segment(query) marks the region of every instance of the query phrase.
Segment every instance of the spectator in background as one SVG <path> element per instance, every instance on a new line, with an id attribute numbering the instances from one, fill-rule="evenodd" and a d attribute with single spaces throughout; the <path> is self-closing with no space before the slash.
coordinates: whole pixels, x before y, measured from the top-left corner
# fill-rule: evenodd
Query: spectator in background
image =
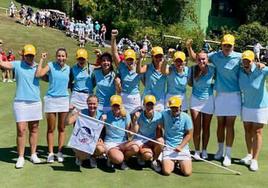
<path id="1" fill-rule="evenodd" d="M 94 30 L 95 28 L 95 32 L 98 36 L 100 33 L 100 27 L 101 27 L 99 23 L 98 22 L 97 20 L 95 23 Z"/>
<path id="2" fill-rule="evenodd" d="M 3 82 L 7 82 L 7 70 L 2 68 L 1 67 L 2 73 L 2 80 Z M 1 47 L 0 50 L 0 56 L 1 60 L 5 62 L 6 60 L 7 62 L 7 58 L 5 53 Z M 1 40 L 1 46 L 3 42 Z"/>
<path id="3" fill-rule="evenodd" d="M 101 31 L 101 36 L 100 36 L 105 43 L 105 35 L 107 30 L 105 24 L 102 24 Z"/>
<path id="4" fill-rule="evenodd" d="M 263 48 L 261 44 L 256 40 L 253 48 L 255 56 L 256 62 L 260 62 L 260 53 L 262 48 Z"/>
<path id="5" fill-rule="evenodd" d="M 8 82 L 11 82 L 16 80 L 15 77 L 15 73 L 14 69 L 10 70 L 6 70 L 8 71 Z M 11 50 L 8 52 L 7 58 L 7 62 L 8 60 L 10 62 L 15 61 L 15 56 Z"/>

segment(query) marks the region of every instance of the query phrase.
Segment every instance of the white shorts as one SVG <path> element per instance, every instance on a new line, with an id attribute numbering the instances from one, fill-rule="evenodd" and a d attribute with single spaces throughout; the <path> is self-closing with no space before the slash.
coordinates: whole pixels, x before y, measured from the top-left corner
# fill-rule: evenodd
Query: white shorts
<path id="1" fill-rule="evenodd" d="M 79 110 L 88 108 L 87 101 L 87 97 L 88 99 L 89 94 L 75 91 L 73 91 L 71 96 L 70 103 L 71 104 L 77 108 L 78 110 L 79 108 Z"/>
<path id="2" fill-rule="evenodd" d="M 250 108 L 242 107 L 242 121 L 245 122 L 252 122 L 256 123 L 267 124 L 268 120 L 268 108 L 259 108 L 253 109 L 255 108 Z"/>
<path id="3" fill-rule="evenodd" d="M 164 147 L 162 154 L 162 160 L 168 160 L 166 159 L 173 160 L 177 160 L 182 161 L 187 160 L 191 160 L 191 158 L 190 151 L 188 150 L 184 150 L 181 152 L 177 152 L 170 148 Z"/>
<path id="4" fill-rule="evenodd" d="M 107 153 L 111 148 L 119 148 L 120 145 L 125 143 L 127 142 L 118 142 L 120 143 L 114 142 L 104 142 L 105 148 Z"/>
<path id="5" fill-rule="evenodd" d="M 22 101 L 14 101 L 13 105 L 13 109 L 15 117 L 16 122 L 23 122 L 34 121 L 38 121 L 42 119 L 42 105 L 41 101 L 37 102 L 29 101 L 24 101 L 20 100 Z"/>
<path id="6" fill-rule="evenodd" d="M 161 100 L 156 101 L 156 103 L 154 107 L 154 110 L 160 112 L 162 112 L 165 108 L 165 100 L 163 99 L 159 99 Z"/>
<path id="7" fill-rule="evenodd" d="M 210 98 L 203 100 L 201 100 L 192 95 L 191 98 L 190 104 L 190 108 L 196 111 L 208 114 L 213 114 L 214 112 L 214 96 L 212 95 L 208 97 Z"/>
<path id="8" fill-rule="evenodd" d="M 124 93 L 121 93 L 122 98 L 124 106 L 127 112 L 130 114 L 136 109 L 141 106 L 141 97 L 139 93 L 137 94 L 132 95 Z"/>
<path id="9" fill-rule="evenodd" d="M 166 102 L 165 107 L 168 108 L 168 102 L 169 98 L 173 96 L 177 96 L 177 97 L 181 98 L 182 102 L 181 110 L 184 111 L 188 110 L 188 106 L 186 94 L 180 95 L 175 95 L 167 94 L 166 97 Z"/>
<path id="10" fill-rule="evenodd" d="M 215 98 L 215 115 L 218 116 L 236 116 L 240 115 L 241 111 L 241 96 L 240 92 L 233 92 L 229 93 L 221 92 L 219 94 L 218 92 Z"/>
<path id="11" fill-rule="evenodd" d="M 44 112 L 49 113 L 64 112 L 68 112 L 69 110 L 69 99 L 68 95 L 67 97 L 57 97 L 45 96 L 44 99 Z"/>

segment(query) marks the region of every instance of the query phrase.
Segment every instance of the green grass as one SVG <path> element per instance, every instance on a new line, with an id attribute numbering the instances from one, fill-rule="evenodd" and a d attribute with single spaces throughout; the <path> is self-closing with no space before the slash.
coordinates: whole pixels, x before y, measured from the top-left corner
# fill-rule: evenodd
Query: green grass
<path id="1" fill-rule="evenodd" d="M 0 177 L 1 187 L 80 187 L 120 187 L 133 187 L 137 188 L 148 187 L 179 187 L 183 186 L 190 187 L 240 187 L 244 188 L 249 187 L 263 187 L 268 184 L 267 174 L 268 170 L 267 156 L 268 148 L 266 145 L 268 142 L 268 132 L 265 126 L 263 136 L 263 146 L 259 160 L 260 170 L 255 173 L 249 171 L 248 168 L 237 163 L 238 159 L 242 157 L 246 154 L 246 149 L 244 141 L 244 134 L 243 127 L 239 118 L 236 122 L 235 128 L 236 135 L 232 155 L 236 162 L 229 168 L 242 172 L 242 176 L 237 176 L 218 168 L 202 162 L 193 162 L 193 173 L 191 177 L 182 177 L 176 174 L 167 177 L 157 174 L 147 167 L 142 170 L 136 169 L 131 169 L 126 171 L 116 170 L 116 172 L 109 172 L 104 168 L 91 169 L 85 168 L 78 169 L 74 164 L 74 158 L 70 149 L 66 148 L 63 153 L 67 154 L 66 163 L 60 164 L 59 163 L 34 165 L 27 160 L 24 168 L 17 171 L 14 167 L 16 156 L 16 128 L 12 108 L 12 103 L 15 91 L 15 83 L 2 83 L 1 81 L 0 86 L 0 169 L 1 175 Z M 44 29 L 37 27 L 27 28 L 19 24 L 15 23 L 13 19 L 8 18 L 0 13 L 0 34 L 1 38 L 5 43 L 3 47 L 5 50 L 12 49 L 18 51 L 26 43 L 32 43 L 37 46 L 38 54 L 38 60 L 41 52 L 46 50 L 49 54 L 49 59 L 53 59 L 56 48 L 63 46 L 66 47 L 69 53 L 69 64 L 74 63 L 74 54 L 77 48 L 76 42 L 72 39 L 66 37 L 63 33 L 53 29 L 48 28 Z M 45 137 L 46 133 L 46 122 L 44 120 L 40 122 L 40 134 L 38 146 L 38 151 L 43 161 L 45 161 L 47 150 Z M 208 149 L 209 153 L 214 153 L 216 149 L 216 122 L 214 117 L 211 126 L 211 137 Z M 93 46 L 88 45 L 86 49 L 90 50 L 92 61 L 94 57 L 92 53 Z M 47 85 L 42 83 L 41 89 L 43 94 L 46 91 Z M 67 138 L 69 138 L 72 128 L 70 125 L 67 129 Z M 29 149 L 27 144 L 26 156 L 29 157 Z M 220 162 L 212 161 L 218 164 Z M 228 100 L 225 104 L 228 105 Z"/>

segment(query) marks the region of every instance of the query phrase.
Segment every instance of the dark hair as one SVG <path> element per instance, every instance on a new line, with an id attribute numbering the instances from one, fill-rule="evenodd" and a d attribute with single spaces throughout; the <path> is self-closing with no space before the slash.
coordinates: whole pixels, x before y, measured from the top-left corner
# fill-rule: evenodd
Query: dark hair
<path id="1" fill-rule="evenodd" d="M 109 52 L 105 52 L 101 54 L 100 59 L 101 60 L 105 57 L 107 57 L 112 64 L 112 56 Z"/>
<path id="2" fill-rule="evenodd" d="M 67 50 L 65 48 L 61 47 L 62 48 L 58 48 L 56 52 L 56 57 L 59 52 L 60 51 L 64 51 L 66 55 L 67 58 Z"/>
<path id="3" fill-rule="evenodd" d="M 89 94 L 88 99 L 87 97 L 87 101 L 91 98 L 96 98 L 98 103 L 99 101 L 98 97 L 94 94 Z"/>

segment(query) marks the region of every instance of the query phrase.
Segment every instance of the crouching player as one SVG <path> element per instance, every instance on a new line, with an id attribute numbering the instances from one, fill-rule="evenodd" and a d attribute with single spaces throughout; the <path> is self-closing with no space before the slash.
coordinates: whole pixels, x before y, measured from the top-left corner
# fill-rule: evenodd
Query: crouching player
<path id="1" fill-rule="evenodd" d="M 126 150 L 126 145 L 128 142 L 127 140 L 128 136 L 124 130 L 121 129 L 125 129 L 128 130 L 130 129 L 130 125 L 131 119 L 129 114 L 124 109 L 121 96 L 117 95 L 113 95 L 110 99 L 110 103 L 111 109 L 107 114 L 107 118 L 105 128 L 106 135 L 105 136 L 105 142 L 106 151 L 108 158 L 107 162 L 107 166 L 113 168 L 113 164 L 120 165 L 121 165 L 121 169 L 124 170 L 128 168 L 125 162 L 124 161 L 125 159 L 124 154 Z"/>
<path id="2" fill-rule="evenodd" d="M 96 158 L 103 155 L 105 153 L 105 149 L 103 139 L 102 139 L 104 135 L 104 131 L 102 131 L 102 133 L 97 143 L 95 151 L 93 155 L 91 157 L 88 153 L 75 149 L 73 149 L 75 153 L 76 159 L 76 165 L 81 166 L 82 162 L 87 159 L 91 160 L 90 161 L 90 166 L 93 168 L 97 167 Z M 105 116 L 104 115 L 103 117 L 101 112 L 97 110 L 98 106 L 98 98 L 94 95 L 89 95 L 89 98 L 88 96 L 87 101 L 88 109 L 82 109 L 80 113 L 81 113 L 84 115 L 89 116 L 96 119 L 105 120 Z M 75 109 L 73 109 L 68 113 L 65 124 L 67 125 L 75 123 L 79 115 L 79 111 L 76 111 L 75 113 Z M 81 116 L 81 118 L 85 118 L 86 117 Z"/>
<path id="3" fill-rule="evenodd" d="M 154 107 L 156 103 L 156 98 L 152 95 L 146 95 L 144 98 L 144 109 L 138 118 L 135 113 L 134 119 L 135 120 L 132 128 L 134 132 L 159 142 L 164 143 L 162 131 L 163 122 L 162 121 L 162 115 L 160 112 L 154 111 Z M 140 165 L 144 165 L 144 161 L 152 161 L 151 166 L 156 172 L 161 172 L 161 165 L 157 160 L 160 153 L 162 149 L 161 145 L 152 142 L 142 138 L 135 136 L 133 140 L 126 145 L 128 145 L 126 153 L 127 157 L 140 154 L 138 158 L 138 162 Z"/>
<path id="4" fill-rule="evenodd" d="M 181 171 L 184 176 L 190 176 L 192 172 L 192 164 L 191 157 L 188 144 L 192 138 L 193 132 L 193 128 L 191 119 L 189 115 L 181 111 L 181 106 L 182 102 L 180 98 L 175 96 L 169 98 L 168 105 L 169 109 L 163 112 L 164 132 L 164 136 L 165 144 L 170 147 L 164 147 L 163 152 L 162 170 L 164 175 L 170 175 L 174 169 L 175 163 L 177 161 Z"/>

